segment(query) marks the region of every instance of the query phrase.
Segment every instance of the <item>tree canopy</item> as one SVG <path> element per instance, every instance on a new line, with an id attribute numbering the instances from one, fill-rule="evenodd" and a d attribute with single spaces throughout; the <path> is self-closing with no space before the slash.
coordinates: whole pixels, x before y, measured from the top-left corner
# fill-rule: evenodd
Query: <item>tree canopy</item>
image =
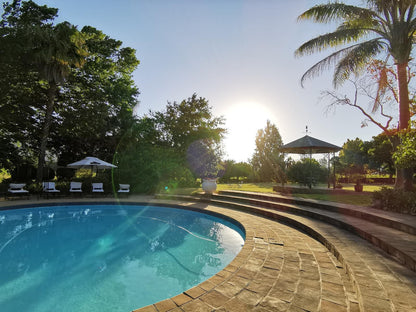
<path id="1" fill-rule="evenodd" d="M 256 147 L 251 161 L 254 169 L 261 181 L 268 181 L 285 182 L 284 167 L 284 155 L 280 149 L 283 145 L 283 142 L 277 127 L 268 120 L 265 128 L 258 130 L 255 143 Z"/>
<path id="2" fill-rule="evenodd" d="M 170 189 L 180 186 L 186 186 L 195 185 L 196 178 L 215 175 L 220 171 L 219 162 L 222 154 L 221 139 L 225 133 L 223 117 L 214 117 L 207 99 L 194 95 L 180 102 L 169 102 L 163 111 L 150 111 L 148 115 L 139 119 L 135 125 L 121 141 L 117 150 L 117 160 L 119 164 L 118 179 L 134 184 L 135 191 L 148 193 L 163 189 Z"/>
<path id="3" fill-rule="evenodd" d="M 0 165 L 7 169 L 11 169 L 24 162 L 36 165 L 42 174 L 43 159 L 51 157 L 63 165 L 87 155 L 95 155 L 111 162 L 120 137 L 134 124 L 133 107 L 138 104 L 137 97 L 139 93 L 132 78 L 132 74 L 139 64 L 134 49 L 122 46 L 122 42 L 109 37 L 93 27 L 87 25 L 80 31 L 68 22 L 54 23 L 58 9 L 38 5 L 32 1 L 16 1 L 5 3 L 0 28 L 0 133 L 3 146 L 0 156 Z"/>

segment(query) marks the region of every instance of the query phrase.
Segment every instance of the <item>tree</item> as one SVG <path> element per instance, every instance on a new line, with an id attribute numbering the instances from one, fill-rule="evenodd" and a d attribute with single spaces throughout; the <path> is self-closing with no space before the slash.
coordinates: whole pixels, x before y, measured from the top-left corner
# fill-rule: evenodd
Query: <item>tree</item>
<path id="1" fill-rule="evenodd" d="M 391 132 L 393 124 L 398 120 L 398 115 L 393 112 L 392 107 L 398 106 L 397 76 L 393 66 L 379 60 L 372 60 L 366 67 L 365 74 L 353 79 L 346 80 L 352 88 L 352 93 L 350 96 L 331 90 L 326 90 L 322 92 L 322 98 L 329 99 L 330 103 L 327 107 L 327 112 L 335 110 L 337 106 L 348 106 L 361 112 L 366 117 L 362 122 L 361 127 L 366 127 L 369 121 L 380 128 L 383 132 L 387 133 Z M 411 85 L 411 80 L 414 76 L 414 65 L 409 63 L 408 74 L 409 89 L 411 92 L 412 97 L 410 101 L 411 116 L 414 116 L 416 95 L 414 88 L 410 89 Z"/>
<path id="2" fill-rule="evenodd" d="M 6 4 L 2 18 L 2 41 L 8 44 L 5 52 L 15 54 L 16 62 L 21 62 L 20 66 L 27 66 L 38 78 L 40 84 L 43 88 L 45 96 L 42 108 L 44 112 L 42 131 L 39 150 L 37 180 L 41 182 L 50 127 L 54 111 L 55 99 L 59 91 L 59 87 L 64 81 L 73 66 L 81 66 L 87 53 L 84 47 L 84 41 L 76 27 L 67 22 L 60 23 L 56 25 L 51 24 L 53 20 L 57 15 L 57 9 L 40 6 L 31 1 L 23 2 L 16 0 L 11 4 Z"/>
<path id="3" fill-rule="evenodd" d="M 50 28 L 42 29 L 40 27 L 34 37 L 39 46 L 34 49 L 35 64 L 39 67 L 39 71 L 41 79 L 47 82 L 46 92 L 47 98 L 47 102 L 45 112 L 38 162 L 38 167 L 37 180 L 41 183 L 46 150 L 50 127 L 54 113 L 55 99 L 59 90 L 59 86 L 63 84 L 70 71 L 71 66 L 75 66 L 80 67 L 84 61 L 87 52 L 83 46 L 83 41 L 76 27 L 64 22 Z"/>
<path id="4" fill-rule="evenodd" d="M 351 176 L 356 175 L 361 175 L 365 174 L 365 166 L 368 162 L 367 154 L 363 150 L 363 143 L 364 143 L 361 139 L 357 138 L 353 140 L 348 139 L 346 143 L 343 144 L 343 147 L 339 154 L 339 160 L 343 169 L 344 173 L 351 177 Z"/>
<path id="5" fill-rule="evenodd" d="M 320 182 L 326 182 L 328 175 L 328 169 L 325 167 L 319 164 L 319 162 L 314 159 L 304 158 L 292 164 L 291 163 L 287 170 L 287 178 L 291 181 L 303 185 L 311 187 L 311 185 Z"/>
<path id="6" fill-rule="evenodd" d="M 398 148 L 398 150 L 394 152 L 393 156 L 396 166 L 403 168 L 409 168 L 413 172 L 416 167 L 416 130 L 411 130 L 401 135 L 401 144 Z"/>
<path id="7" fill-rule="evenodd" d="M 53 67 L 54 62 L 41 66 L 47 59 L 42 57 L 42 52 L 53 48 L 46 45 L 47 39 L 58 34 L 61 26 L 64 39 L 68 39 L 65 29 L 74 34 L 69 40 L 81 39 L 82 47 L 89 52 L 83 60 L 83 66 L 62 66 L 64 79 L 60 83 L 53 100 L 53 114 L 49 124 L 49 134 L 47 138 L 46 158 L 52 156 L 62 166 L 88 155 L 94 155 L 111 162 L 120 139 L 133 127 L 136 121 L 132 111 L 138 103 L 137 96 L 139 92 L 132 78 L 133 72 L 139 63 L 132 48 L 122 46 L 122 42 L 111 38 L 91 26 L 86 26 L 79 32 L 66 22 L 53 26 L 53 20 L 57 14 L 57 9 L 37 5 L 30 1 L 26 2 L 16 1 L 6 7 L 0 29 L 0 50 L 6 52 L 0 55 L 0 140 L 5 143 L 0 152 L 0 164 L 7 169 L 12 169 L 20 163 L 26 163 L 36 165 L 46 119 L 45 112 L 48 101 L 48 91 L 53 82 L 49 83 L 42 74 L 42 69 Z M 33 32 L 40 27 L 38 35 L 43 34 L 42 41 L 35 43 L 28 39 L 28 33 Z M 64 44 L 68 42 L 56 40 L 57 44 Z"/>
<path id="8" fill-rule="evenodd" d="M 252 165 L 248 163 L 244 162 L 240 162 L 236 163 L 236 162 L 232 160 L 228 160 L 223 163 L 223 166 L 225 169 L 224 175 L 221 177 L 221 181 L 227 183 L 233 182 L 237 182 L 237 184 L 240 180 L 244 181 L 248 180 L 252 178 L 253 170 Z"/>
<path id="9" fill-rule="evenodd" d="M 224 119 L 213 116 L 207 100 L 203 98 L 199 98 L 195 95 L 179 103 L 168 103 L 165 110 L 158 112 L 150 112 L 148 116 L 140 118 L 119 142 L 116 155 L 120 181 L 127 181 L 131 183 L 135 192 L 152 192 L 165 188 L 170 189 L 177 186 L 194 186 L 196 177 L 202 176 L 206 169 L 217 170 L 217 168 L 203 166 L 205 161 L 211 164 L 217 164 L 221 154 L 221 139 L 225 130 L 221 127 Z"/>
<path id="10" fill-rule="evenodd" d="M 367 155 L 368 161 L 369 169 L 375 169 L 379 172 L 381 172 L 389 174 L 391 179 L 395 171 L 395 165 L 392 156 L 393 156 L 394 148 L 392 141 L 397 140 L 397 134 L 394 139 L 389 135 L 383 133 L 379 135 L 374 137 L 369 141 L 363 142 L 361 149 Z"/>
<path id="11" fill-rule="evenodd" d="M 345 81 L 353 73 L 358 74 L 369 61 L 383 52 L 393 57 L 396 66 L 399 94 L 399 129 L 403 130 L 409 128 L 410 114 L 407 69 L 414 42 L 414 36 L 416 29 L 416 20 L 414 14 L 416 2 L 412 0 L 401 1 L 397 0 L 367 0 L 367 7 L 360 7 L 337 2 L 314 6 L 299 16 L 299 20 L 309 19 L 319 23 L 341 22 L 335 31 L 314 38 L 303 44 L 294 53 L 299 56 L 321 51 L 330 47 L 336 47 L 355 43 L 336 51 L 313 66 L 302 76 L 302 84 L 307 77 L 312 77 L 323 70 L 336 63 L 333 81 L 335 87 Z M 409 170 L 405 170 L 399 173 L 397 187 L 406 189 L 412 188 L 412 178 Z"/>
<path id="12" fill-rule="evenodd" d="M 265 128 L 258 130 L 255 143 L 256 147 L 252 160 L 253 169 L 257 172 L 262 181 L 278 181 L 282 183 L 285 182 L 285 177 L 284 170 L 285 166 L 284 161 L 284 155 L 280 149 L 283 145 L 282 139 L 278 130 L 277 127 L 268 120 Z"/>
<path id="13" fill-rule="evenodd" d="M 39 81 L 38 74 L 32 63 L 33 58 L 31 42 L 32 38 L 28 35 L 31 28 L 40 25 L 46 25 L 56 16 L 57 10 L 43 6 L 39 6 L 30 1 L 28 2 L 14 1 L 3 5 L 4 11 L 0 24 L 0 135 L 2 142 L 2 148 L 0 154 L 2 166 L 8 169 L 12 169 L 20 163 L 27 162 L 36 165 L 36 155 L 39 148 L 38 141 L 42 116 L 38 113 L 42 107 L 41 103 L 45 103 L 45 88 Z"/>
<path id="14" fill-rule="evenodd" d="M 52 126 L 51 140 L 50 144 L 59 159 L 59 163 L 63 165 L 88 155 L 94 155 L 110 162 L 121 139 L 136 124 L 136 119 L 133 114 L 133 109 L 138 103 L 137 97 L 139 92 L 132 78 L 133 72 L 137 67 L 139 62 L 135 55 L 135 50 L 127 47 L 123 47 L 121 41 L 113 39 L 91 26 L 86 26 L 81 31 L 86 40 L 86 45 L 89 53 L 82 68 L 73 68 L 63 85 L 59 95 L 56 99 L 55 122 Z"/>
<path id="15" fill-rule="evenodd" d="M 207 139 L 211 140 L 213 144 L 219 143 L 222 139 L 226 131 L 223 127 L 224 121 L 223 117 L 214 117 L 211 112 L 212 108 L 210 107 L 208 102 L 205 98 L 199 97 L 194 93 L 191 97 L 178 103 L 176 102 L 168 102 L 165 111 L 159 112 L 150 112 L 150 116 L 156 120 L 160 135 L 160 143 L 174 148 L 178 152 L 185 155 L 190 144 L 195 141 Z"/>

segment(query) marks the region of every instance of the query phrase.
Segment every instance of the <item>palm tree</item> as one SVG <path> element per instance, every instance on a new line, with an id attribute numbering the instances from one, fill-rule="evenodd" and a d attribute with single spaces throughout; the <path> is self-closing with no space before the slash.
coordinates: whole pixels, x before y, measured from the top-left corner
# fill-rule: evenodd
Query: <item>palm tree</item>
<path id="1" fill-rule="evenodd" d="M 59 86 L 63 83 L 70 72 L 72 67 L 80 67 L 84 63 L 87 53 L 81 33 L 72 25 L 67 22 L 63 22 L 54 26 L 50 25 L 42 25 L 31 29 L 33 42 L 33 55 L 34 65 L 38 68 L 40 79 L 46 82 L 46 97 L 47 99 L 39 152 L 37 178 L 39 183 L 42 179 L 43 169 L 48 137 L 55 104 L 55 99 L 59 91 Z"/>
<path id="2" fill-rule="evenodd" d="M 333 83 L 335 87 L 341 84 L 352 74 L 358 74 L 373 58 L 382 53 L 392 56 L 395 62 L 397 71 L 399 95 L 399 130 L 409 129 L 410 123 L 410 117 L 407 69 L 414 42 L 416 27 L 415 8 L 416 0 L 367 0 L 367 7 L 360 7 L 339 2 L 317 5 L 306 11 L 297 18 L 301 20 L 310 20 L 320 23 L 341 22 L 335 31 L 322 35 L 310 40 L 302 45 L 296 50 L 295 55 L 300 56 L 322 51 L 328 48 L 343 46 L 342 48 L 331 54 L 308 69 L 301 79 L 302 85 L 306 78 L 312 77 L 331 66 L 335 65 Z M 413 170 L 405 169 L 397 172 L 396 187 L 410 190 L 413 186 L 412 181 Z"/>

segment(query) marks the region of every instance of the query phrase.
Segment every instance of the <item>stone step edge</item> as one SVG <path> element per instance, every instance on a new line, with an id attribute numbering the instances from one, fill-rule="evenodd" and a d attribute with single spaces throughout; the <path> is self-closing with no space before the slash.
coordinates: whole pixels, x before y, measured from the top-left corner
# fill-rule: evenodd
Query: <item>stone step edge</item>
<path id="1" fill-rule="evenodd" d="M 157 194 L 155 198 L 160 198 L 178 200 L 187 200 L 192 201 L 207 202 L 224 207 L 241 210 L 246 212 L 253 213 L 273 219 L 298 229 L 309 235 L 324 245 L 338 260 L 342 265 L 345 271 L 351 280 L 355 291 L 360 299 L 359 301 L 360 311 L 364 311 L 364 299 L 366 298 L 365 294 L 366 286 L 362 290 L 358 281 L 355 277 L 355 273 L 352 265 L 349 264 L 348 260 L 344 257 L 339 249 L 323 235 L 319 231 L 296 220 L 282 215 L 277 211 L 271 211 L 264 208 L 257 207 L 236 203 L 213 200 L 206 196 L 202 197 L 182 195 L 173 195 Z M 375 300 L 376 298 L 371 299 Z"/>
<path id="2" fill-rule="evenodd" d="M 381 225 L 398 230 L 409 234 L 416 235 L 416 227 L 408 224 L 403 223 L 397 220 L 393 220 L 387 217 L 376 215 L 370 212 L 365 212 L 350 208 L 337 205 L 332 205 L 328 203 L 316 202 L 311 201 L 306 199 L 298 198 L 294 198 L 285 196 L 277 195 L 270 196 L 266 194 L 259 194 L 247 192 L 233 191 L 221 191 L 217 194 L 223 195 L 221 194 L 236 196 L 236 195 L 247 198 L 255 198 L 262 199 L 266 198 L 266 200 L 280 203 L 281 202 L 291 204 L 295 204 L 304 206 L 308 206 L 313 208 L 345 214 L 375 223 Z"/>
<path id="3" fill-rule="evenodd" d="M 379 248 L 394 258 L 399 263 L 416 272 L 416 259 L 411 255 L 393 245 L 384 239 L 379 237 L 378 236 L 368 232 L 365 228 L 358 227 L 350 223 L 315 211 L 305 210 L 294 205 L 263 201 L 246 198 L 242 200 L 251 201 L 251 203 L 245 203 L 250 205 L 258 206 L 263 208 L 276 210 L 302 216 L 310 217 L 344 229 L 366 240 L 375 246 Z M 241 197 L 225 199 L 218 199 L 221 201 L 231 202 L 233 203 L 237 200 L 241 200 Z M 215 201 L 215 195 L 210 199 Z"/>
<path id="4" fill-rule="evenodd" d="M 239 209 L 240 206 L 251 207 L 252 209 L 257 208 L 270 209 L 277 213 L 279 211 L 288 213 L 292 213 L 295 215 L 313 218 L 334 226 L 339 227 L 362 238 L 389 255 L 397 262 L 415 272 L 416 272 L 416 260 L 413 256 L 391 244 L 389 241 L 372 234 L 362 228 L 341 220 L 329 216 L 306 210 L 303 210 L 292 205 L 273 202 L 268 202 L 268 205 L 263 205 L 264 201 L 258 201 L 250 205 L 246 203 L 240 203 L 241 198 L 234 198 L 231 200 L 221 200 L 215 199 L 215 195 L 205 196 L 194 196 L 186 195 L 184 196 L 174 196 L 174 198 L 179 198 L 209 202 L 226 205 Z M 269 206 L 273 203 L 273 207 Z"/>

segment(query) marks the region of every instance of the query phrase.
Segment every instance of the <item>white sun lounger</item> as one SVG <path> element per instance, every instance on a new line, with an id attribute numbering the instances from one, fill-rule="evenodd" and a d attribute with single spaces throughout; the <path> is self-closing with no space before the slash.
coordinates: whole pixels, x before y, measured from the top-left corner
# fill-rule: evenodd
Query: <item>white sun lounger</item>
<path id="1" fill-rule="evenodd" d="M 82 182 L 70 182 L 70 188 L 69 192 L 72 193 L 82 193 Z"/>
<path id="2" fill-rule="evenodd" d="M 60 190 L 57 190 L 55 187 L 55 182 L 43 182 L 43 192 L 45 192 L 48 198 L 49 193 L 50 194 L 55 194 L 60 192 Z"/>
<path id="3" fill-rule="evenodd" d="M 129 193 L 130 191 L 130 185 L 128 184 L 119 184 L 119 188 L 118 193 Z"/>
<path id="4" fill-rule="evenodd" d="M 55 186 L 55 182 L 43 182 L 43 191 L 49 193 L 57 193 L 61 191 L 59 190 L 57 190 Z"/>
<path id="5" fill-rule="evenodd" d="M 103 187 L 103 183 L 92 183 L 92 192 L 95 193 L 103 193 L 104 191 Z"/>
<path id="6" fill-rule="evenodd" d="M 9 183 L 8 194 L 9 195 L 14 195 L 21 196 L 25 195 L 29 196 L 29 191 L 22 189 L 27 185 L 24 183 L 11 183 L 10 185 Z M 7 196 L 6 197 L 7 199 Z"/>

